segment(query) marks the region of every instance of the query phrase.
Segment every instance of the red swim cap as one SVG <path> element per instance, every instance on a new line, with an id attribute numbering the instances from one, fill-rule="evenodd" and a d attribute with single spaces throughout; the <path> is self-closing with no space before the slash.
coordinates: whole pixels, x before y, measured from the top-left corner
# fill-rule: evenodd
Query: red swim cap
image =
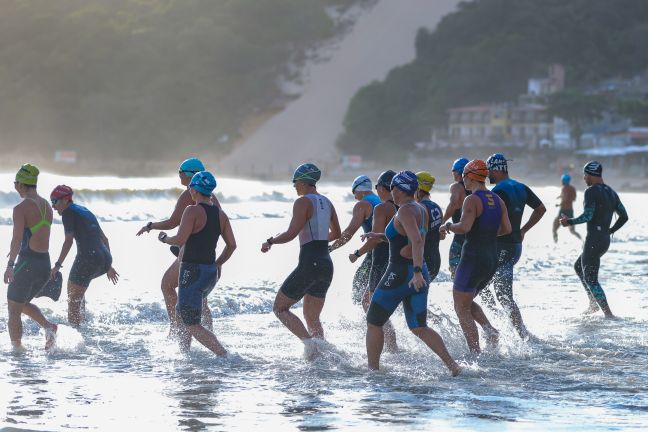
<path id="1" fill-rule="evenodd" d="M 471 160 L 464 168 L 463 175 L 473 180 L 484 183 L 489 173 L 486 163 L 482 160 Z"/>
<path id="2" fill-rule="evenodd" d="M 73 192 L 72 188 L 66 185 L 59 185 L 54 188 L 50 195 L 50 198 L 57 199 L 61 199 L 73 196 Z"/>

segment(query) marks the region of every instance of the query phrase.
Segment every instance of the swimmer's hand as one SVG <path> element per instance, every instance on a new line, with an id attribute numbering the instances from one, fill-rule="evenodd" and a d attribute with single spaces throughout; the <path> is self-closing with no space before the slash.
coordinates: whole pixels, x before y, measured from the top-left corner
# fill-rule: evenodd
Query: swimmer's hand
<path id="1" fill-rule="evenodd" d="M 351 255 L 350 253 L 348 257 L 350 261 L 352 263 L 354 263 L 358 258 L 358 256 L 353 253 Z"/>
<path id="2" fill-rule="evenodd" d="M 564 227 L 570 226 L 569 225 L 569 219 L 566 215 L 562 214 L 560 218 L 560 224 Z"/>
<path id="3" fill-rule="evenodd" d="M 268 252 L 271 248 L 272 244 L 268 243 L 269 242 L 264 242 L 261 247 L 261 252 L 264 253 Z"/>
<path id="4" fill-rule="evenodd" d="M 108 270 L 107 275 L 108 279 L 114 284 L 118 283 L 119 275 L 113 267 L 112 267 Z"/>
<path id="5" fill-rule="evenodd" d="M 153 222 L 148 222 L 145 226 L 140 229 L 136 235 L 137 236 L 139 236 L 143 234 L 144 233 L 148 233 L 152 230 L 152 226 Z"/>
<path id="6" fill-rule="evenodd" d="M 360 238 L 363 241 L 375 239 L 380 241 L 384 241 L 384 242 L 388 241 L 384 233 L 368 232 L 369 233 L 362 234 Z"/>
<path id="7" fill-rule="evenodd" d="M 4 283 L 7 284 L 13 282 L 14 278 L 14 271 L 13 267 L 7 267 L 4 274 Z"/>
<path id="8" fill-rule="evenodd" d="M 55 266 L 55 267 L 52 268 L 50 274 L 50 280 L 54 280 L 58 271 L 59 271 L 59 268 Z"/>
<path id="9" fill-rule="evenodd" d="M 439 233 L 440 237 L 439 236 L 440 240 L 445 240 L 447 233 L 445 231 L 441 231 L 440 229 Z"/>
<path id="10" fill-rule="evenodd" d="M 423 277 L 422 273 L 418 272 L 414 272 L 413 276 L 408 285 L 413 288 L 418 292 L 419 292 L 421 288 L 424 288 L 427 284 L 424 278 Z"/>

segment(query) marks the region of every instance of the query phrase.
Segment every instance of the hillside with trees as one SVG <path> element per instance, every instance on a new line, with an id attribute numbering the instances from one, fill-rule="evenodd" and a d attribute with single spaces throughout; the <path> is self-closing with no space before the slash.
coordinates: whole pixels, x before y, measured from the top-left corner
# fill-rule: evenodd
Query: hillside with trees
<path id="1" fill-rule="evenodd" d="M 365 0 L 346 1 L 338 0 L 109 0 L 4 0 L 0 6 L 0 145 L 5 154 L 53 154 L 54 148 L 76 150 L 81 158 L 122 158 L 126 159 L 173 158 L 207 147 L 217 152 L 226 152 L 239 132 L 240 123 L 247 117 L 284 103 L 286 98 L 280 83 L 299 79 L 299 69 L 318 45 L 334 36 L 341 28 L 332 15 L 354 5 L 372 2 Z"/>
<path id="2" fill-rule="evenodd" d="M 565 66 L 568 91 L 579 90 L 608 77 L 619 76 L 628 77 L 648 68 L 648 50 L 645 46 L 648 36 L 648 2 L 641 0 L 542 0 L 476 0 L 461 3 L 456 12 L 446 16 L 433 32 L 423 28 L 416 37 L 416 60 L 393 70 L 384 81 L 370 83 L 352 97 L 344 122 L 345 131 L 336 143 L 344 153 L 359 154 L 375 159 L 402 154 L 402 149 L 412 149 L 415 142 L 429 140 L 431 127 L 442 127 L 446 124 L 448 107 L 513 100 L 526 91 L 527 78 L 544 74 L 548 64 L 559 63 Z M 621 107 L 640 119 L 644 102 L 634 101 Z"/>

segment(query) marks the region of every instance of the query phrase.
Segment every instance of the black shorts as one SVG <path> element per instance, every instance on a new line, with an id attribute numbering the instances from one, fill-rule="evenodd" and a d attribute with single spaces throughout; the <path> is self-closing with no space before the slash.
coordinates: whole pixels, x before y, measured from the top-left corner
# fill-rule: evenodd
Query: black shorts
<path id="1" fill-rule="evenodd" d="M 98 248 L 97 250 L 80 252 L 77 255 L 71 268 L 68 278 L 70 282 L 83 288 L 87 288 L 93 279 L 106 273 L 110 268 L 112 264 L 112 257 L 109 251 L 105 248 Z"/>
<path id="2" fill-rule="evenodd" d="M 28 249 L 20 252 L 14 270 L 14 280 L 8 285 L 7 296 L 8 300 L 24 304 L 29 303 L 39 292 L 48 280 L 50 275 L 51 267 L 50 258 L 48 253 L 39 253 Z"/>
<path id="3" fill-rule="evenodd" d="M 574 216 L 574 214 L 573 209 L 559 209 L 558 216 L 558 217 L 562 217 L 563 215 L 569 218 L 573 218 Z"/>
<path id="4" fill-rule="evenodd" d="M 318 241 L 313 241 L 302 246 L 300 250 L 299 262 L 297 268 L 289 275 L 280 288 L 281 292 L 288 297 L 294 300 L 300 300 L 307 294 L 314 297 L 325 298 L 327 292 L 332 280 L 333 274 L 333 265 L 328 250 L 328 242 L 324 241 L 323 250 Z"/>

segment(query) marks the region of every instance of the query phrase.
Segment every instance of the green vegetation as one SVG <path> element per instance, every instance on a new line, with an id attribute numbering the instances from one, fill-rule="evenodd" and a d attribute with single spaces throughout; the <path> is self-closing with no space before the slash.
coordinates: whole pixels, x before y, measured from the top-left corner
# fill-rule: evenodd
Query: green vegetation
<path id="1" fill-rule="evenodd" d="M 548 111 L 550 115 L 559 117 L 570 123 L 571 127 L 570 132 L 572 138 L 576 144 L 576 148 L 580 148 L 580 139 L 586 124 L 601 118 L 605 110 L 610 106 L 606 97 L 602 95 L 589 95 L 577 90 L 567 90 L 556 93 L 549 98 Z"/>
<path id="2" fill-rule="evenodd" d="M 279 78 L 289 76 L 288 63 L 304 61 L 304 51 L 336 33 L 335 25 L 326 12 L 326 7 L 347 7 L 362 1 L 318 0 L 5 0 L 0 3 L 0 141 L 4 153 L 51 153 L 58 148 L 77 150 L 82 158 L 171 159 L 195 150 L 209 148 L 216 152 L 227 151 L 232 142 L 223 136 L 236 137 L 241 122 L 248 116 L 280 104 L 282 95 L 277 83 Z"/>
<path id="3" fill-rule="evenodd" d="M 345 131 L 338 140 L 338 147 L 345 152 L 377 158 L 395 153 L 394 147 L 412 148 L 414 142 L 429 139 L 431 126 L 443 127 L 446 123 L 446 110 L 454 106 L 514 100 L 526 90 L 527 78 L 534 76 L 545 76 L 547 64 L 558 63 L 565 65 L 568 87 L 579 88 L 612 76 L 630 76 L 648 67 L 648 2 L 641 0 L 476 0 L 459 4 L 458 11 L 445 17 L 434 32 L 422 29 L 416 37 L 416 59 L 411 63 L 393 70 L 383 82 L 374 82 L 363 88 L 353 97 L 344 121 Z M 627 109 L 639 111 L 641 107 L 634 106 Z"/>

